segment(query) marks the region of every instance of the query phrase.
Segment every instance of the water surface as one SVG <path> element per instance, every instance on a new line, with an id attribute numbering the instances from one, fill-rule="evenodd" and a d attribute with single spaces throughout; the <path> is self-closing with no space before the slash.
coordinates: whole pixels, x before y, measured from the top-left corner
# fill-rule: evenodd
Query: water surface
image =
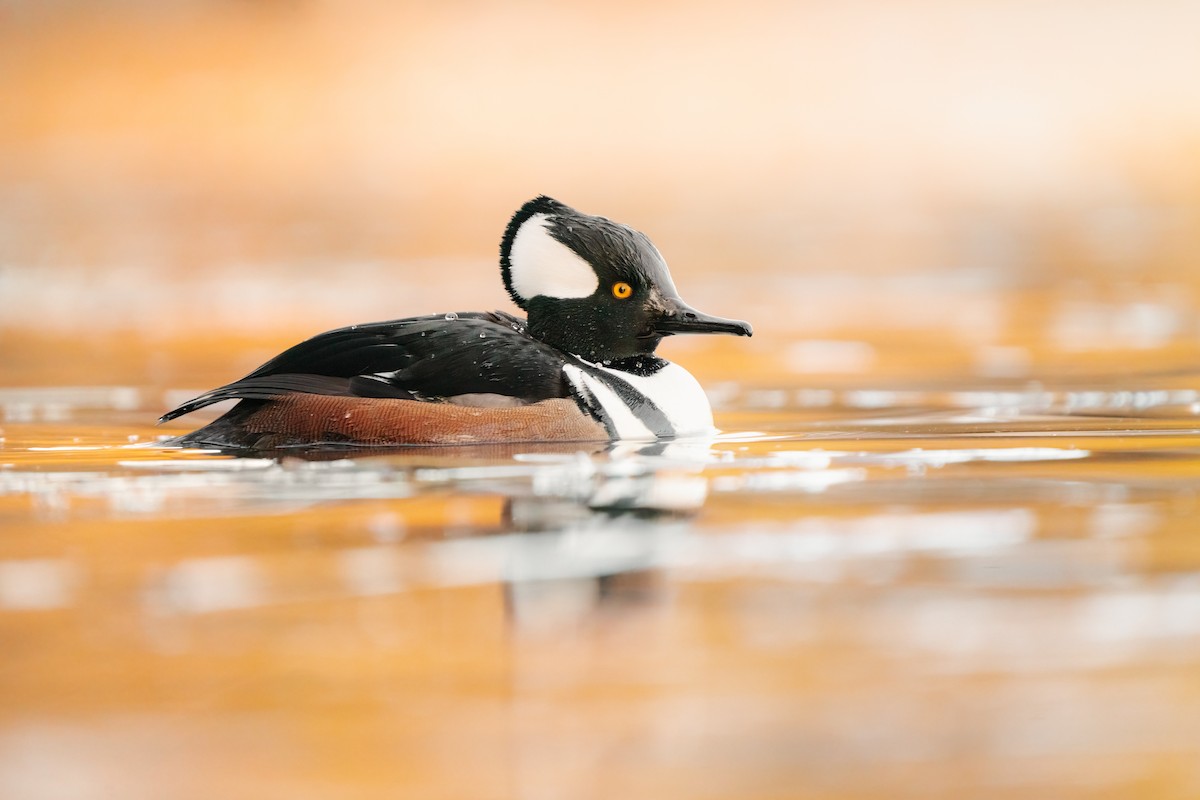
<path id="1" fill-rule="evenodd" d="M 648 444 L 435 448 L 243 458 L 158 447 L 151 421 L 178 393 L 142 387 L 1 390 L 0 535 L 0 789 L 16 797 L 171 797 L 620 796 L 624 795 L 921 797 L 967 790 L 974 796 L 1181 796 L 1200 791 L 1196 669 L 1200 666 L 1200 551 L 1195 526 L 1200 478 L 1200 395 L 1194 375 L 1176 373 L 1127 382 L 1108 379 L 921 381 L 864 376 L 847 381 L 718 382 L 712 389 L 722 433 L 711 440 Z"/>

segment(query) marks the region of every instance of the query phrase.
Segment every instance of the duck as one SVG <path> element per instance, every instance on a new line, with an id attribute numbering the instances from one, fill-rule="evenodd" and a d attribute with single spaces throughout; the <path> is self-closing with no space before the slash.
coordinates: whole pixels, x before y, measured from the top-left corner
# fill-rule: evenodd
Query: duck
<path id="1" fill-rule="evenodd" d="M 701 384 L 686 369 L 655 354 L 664 337 L 685 334 L 753 335 L 750 323 L 704 314 L 682 301 L 662 254 L 645 234 L 607 218 L 583 213 L 544 194 L 525 203 L 511 218 L 501 239 L 499 265 L 505 289 L 524 317 L 502 311 L 454 312 L 348 326 L 321 333 L 285 350 L 244 377 L 184 402 L 159 418 L 160 425 L 221 401 L 238 401 L 218 419 L 171 441 L 178 446 L 231 450 L 271 450 L 328 445 L 373 447 L 551 442 L 647 441 L 709 435 L 714 432 L 712 410 Z"/>

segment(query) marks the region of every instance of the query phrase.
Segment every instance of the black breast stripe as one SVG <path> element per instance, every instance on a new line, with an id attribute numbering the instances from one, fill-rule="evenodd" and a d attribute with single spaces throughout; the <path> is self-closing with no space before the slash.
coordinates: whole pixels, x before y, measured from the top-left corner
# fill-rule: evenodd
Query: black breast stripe
<path id="1" fill-rule="evenodd" d="M 670 437 L 675 435 L 675 429 L 666 415 L 659 407 L 627 381 L 609 372 L 597 368 L 586 362 L 579 360 L 576 365 L 609 387 L 647 429 L 657 437 Z M 601 422 L 609 432 L 610 436 L 616 437 L 615 425 L 597 398 L 589 392 L 588 405 L 585 409 Z"/>

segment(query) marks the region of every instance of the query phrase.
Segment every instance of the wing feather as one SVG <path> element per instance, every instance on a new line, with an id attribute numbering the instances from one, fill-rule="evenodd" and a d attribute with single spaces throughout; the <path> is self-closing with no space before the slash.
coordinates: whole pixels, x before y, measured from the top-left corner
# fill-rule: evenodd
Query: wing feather
<path id="1" fill-rule="evenodd" d="M 567 356 L 527 334 L 524 321 L 501 312 L 427 316 L 347 327 L 323 333 L 289 348 L 240 380 L 198 396 L 164 415 L 159 422 L 167 421 L 225 399 L 269 400 L 294 391 L 329 395 L 415 399 L 437 399 L 466 394 L 485 394 L 519 397 L 530 402 L 570 395 L 561 368 Z"/>

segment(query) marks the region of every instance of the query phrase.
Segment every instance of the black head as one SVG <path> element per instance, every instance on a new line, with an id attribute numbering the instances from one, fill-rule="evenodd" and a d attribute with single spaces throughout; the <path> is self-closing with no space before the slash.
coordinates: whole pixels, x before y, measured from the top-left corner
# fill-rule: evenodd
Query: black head
<path id="1" fill-rule="evenodd" d="M 710 316 L 692 309 L 679 297 L 663 257 L 644 234 L 605 218 L 584 214 L 546 196 L 539 196 L 520 208 L 507 227 L 501 245 L 501 268 L 505 286 L 515 303 L 527 312 L 530 334 L 558 348 L 595 362 L 652 354 L 663 336 L 679 333 L 728 333 L 751 336 L 751 328 L 747 323 Z"/>

